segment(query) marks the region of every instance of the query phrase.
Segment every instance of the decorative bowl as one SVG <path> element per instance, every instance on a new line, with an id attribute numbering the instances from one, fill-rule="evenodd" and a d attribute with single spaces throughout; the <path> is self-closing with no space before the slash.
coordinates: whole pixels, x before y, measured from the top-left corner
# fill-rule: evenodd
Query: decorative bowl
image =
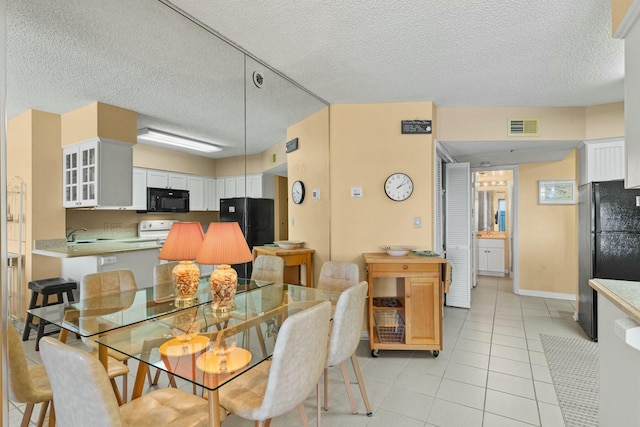
<path id="1" fill-rule="evenodd" d="M 287 250 L 299 248 L 301 248 L 304 246 L 304 242 L 295 240 L 285 240 L 283 241 L 277 241 L 273 243 L 277 244 L 280 248 Z"/>
<path id="2" fill-rule="evenodd" d="M 393 256 L 403 256 L 408 254 L 411 250 L 415 248 L 415 246 L 383 246 L 382 249 L 385 250 L 388 255 Z"/>

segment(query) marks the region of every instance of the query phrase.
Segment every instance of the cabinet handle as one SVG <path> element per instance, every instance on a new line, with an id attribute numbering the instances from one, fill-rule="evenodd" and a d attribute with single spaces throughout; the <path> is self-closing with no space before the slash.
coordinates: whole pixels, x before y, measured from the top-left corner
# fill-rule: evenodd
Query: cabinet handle
<path id="1" fill-rule="evenodd" d="M 407 270 L 408 269 L 408 265 L 403 265 L 403 270 Z"/>
<path id="2" fill-rule="evenodd" d="M 405 298 L 409 299 L 411 297 L 410 293 L 408 294 L 407 295 L 406 293 Z"/>

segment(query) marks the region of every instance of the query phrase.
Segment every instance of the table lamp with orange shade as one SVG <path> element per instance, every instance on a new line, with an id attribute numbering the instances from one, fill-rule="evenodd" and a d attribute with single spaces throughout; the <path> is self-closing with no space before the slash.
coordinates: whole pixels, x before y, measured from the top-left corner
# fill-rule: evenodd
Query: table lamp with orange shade
<path id="1" fill-rule="evenodd" d="M 213 264 L 217 265 L 210 277 L 210 283 L 213 303 L 212 310 L 218 313 L 227 313 L 235 308 L 234 299 L 237 288 L 237 273 L 230 265 L 252 261 L 252 255 L 245 238 L 237 222 L 212 222 L 209 226 L 202 245 L 196 257 L 196 262 L 202 264 Z"/>
<path id="2" fill-rule="evenodd" d="M 193 261 L 196 257 L 204 239 L 204 234 L 200 222 L 175 222 L 172 226 L 160 252 L 158 258 L 162 260 L 175 261 L 179 261 L 172 271 L 172 279 L 175 290 L 175 299 L 176 305 L 183 306 L 189 306 L 194 302 L 200 278 L 200 271 L 197 265 Z"/>

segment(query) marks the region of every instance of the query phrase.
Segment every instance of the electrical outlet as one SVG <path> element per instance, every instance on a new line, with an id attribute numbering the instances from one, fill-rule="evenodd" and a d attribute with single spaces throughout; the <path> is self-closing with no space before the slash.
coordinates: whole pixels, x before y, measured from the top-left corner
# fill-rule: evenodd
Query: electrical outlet
<path id="1" fill-rule="evenodd" d="M 414 228 L 421 228 L 421 217 L 414 217 L 413 220 L 413 224 Z"/>
<path id="2" fill-rule="evenodd" d="M 117 230 L 121 229 L 121 223 L 112 223 L 111 225 L 111 229 L 113 230 Z"/>
<path id="3" fill-rule="evenodd" d="M 104 223 L 104 230 L 107 231 L 111 230 L 111 224 L 109 223 Z"/>

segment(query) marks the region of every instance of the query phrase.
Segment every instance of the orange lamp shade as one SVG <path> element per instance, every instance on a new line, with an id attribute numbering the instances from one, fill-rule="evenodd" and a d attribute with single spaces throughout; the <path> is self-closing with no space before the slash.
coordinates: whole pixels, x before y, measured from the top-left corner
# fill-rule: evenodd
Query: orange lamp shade
<path id="1" fill-rule="evenodd" d="M 237 222 L 212 222 L 209 226 L 206 234 L 195 259 L 197 263 L 210 265 L 215 264 L 236 264 L 251 261 L 253 258 L 245 238 Z"/>
<path id="2" fill-rule="evenodd" d="M 158 258 L 163 260 L 176 261 L 191 260 L 195 259 L 202 244 L 204 239 L 204 234 L 200 222 L 175 222 L 172 226 L 159 254 Z"/>

